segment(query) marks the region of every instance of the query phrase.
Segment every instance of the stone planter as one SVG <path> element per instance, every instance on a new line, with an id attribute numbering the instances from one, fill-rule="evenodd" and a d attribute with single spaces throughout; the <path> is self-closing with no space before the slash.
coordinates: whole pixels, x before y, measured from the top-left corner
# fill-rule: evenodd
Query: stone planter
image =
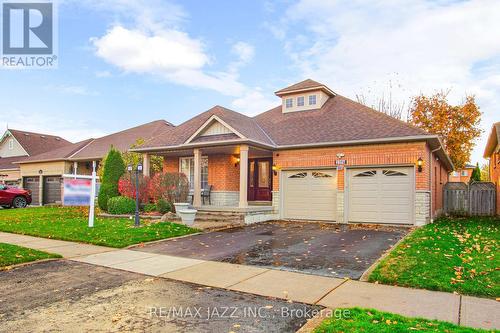
<path id="1" fill-rule="evenodd" d="M 188 226 L 192 226 L 194 223 L 197 210 L 193 209 L 182 209 L 184 210 L 179 210 L 177 214 L 180 216 L 183 223 L 184 224 Z"/>
<path id="2" fill-rule="evenodd" d="M 190 204 L 188 203 L 174 203 L 176 215 L 179 217 L 180 217 L 179 212 L 180 210 L 184 210 L 188 209 Z"/>

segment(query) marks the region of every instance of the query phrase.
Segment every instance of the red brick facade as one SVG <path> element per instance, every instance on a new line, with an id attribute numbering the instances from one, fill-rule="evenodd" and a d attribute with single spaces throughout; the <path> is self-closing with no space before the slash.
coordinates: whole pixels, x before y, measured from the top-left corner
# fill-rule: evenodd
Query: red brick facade
<path id="1" fill-rule="evenodd" d="M 489 165 L 490 181 L 494 183 L 496 186 L 497 197 L 496 195 L 497 202 L 496 209 L 496 214 L 500 214 L 500 154 L 498 153 L 493 153 L 490 157 Z"/>
<path id="2" fill-rule="evenodd" d="M 424 161 L 424 167 L 422 173 L 416 172 L 416 190 L 429 190 L 428 150 L 425 143 L 400 143 L 396 144 L 384 144 L 342 147 L 303 149 L 280 151 L 274 153 L 273 161 L 279 168 L 306 167 L 336 167 L 337 154 L 341 153 L 345 156 L 339 159 L 347 160 L 347 166 L 360 165 L 374 166 L 379 165 L 415 165 L 416 161 L 421 157 Z M 344 190 L 344 170 L 338 171 L 338 190 Z M 274 191 L 279 191 L 279 176 L 273 176 Z"/>

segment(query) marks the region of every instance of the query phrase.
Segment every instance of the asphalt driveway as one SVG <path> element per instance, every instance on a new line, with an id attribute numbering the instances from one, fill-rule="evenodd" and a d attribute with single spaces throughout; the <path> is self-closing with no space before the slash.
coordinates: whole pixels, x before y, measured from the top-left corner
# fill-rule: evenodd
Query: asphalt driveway
<path id="1" fill-rule="evenodd" d="M 297 303 L 293 303 L 242 293 L 201 286 L 159 278 L 153 278 L 134 273 L 70 261 L 59 260 L 32 264 L 6 271 L 0 271 L 0 312 L 1 332 L 121 332 L 125 331 L 142 332 L 294 332 L 305 323 L 312 310 L 321 308 Z M 286 316 L 282 313 L 298 313 L 294 316 Z"/>
<path id="2" fill-rule="evenodd" d="M 282 222 L 271 222 L 242 227 L 162 241 L 134 248 L 134 250 L 186 257 L 197 259 L 209 260 L 279 269 L 332 277 L 348 277 L 352 279 L 358 279 L 386 250 L 392 246 L 407 233 L 408 229 L 394 228 L 373 228 L 345 225 L 310 223 Z"/>

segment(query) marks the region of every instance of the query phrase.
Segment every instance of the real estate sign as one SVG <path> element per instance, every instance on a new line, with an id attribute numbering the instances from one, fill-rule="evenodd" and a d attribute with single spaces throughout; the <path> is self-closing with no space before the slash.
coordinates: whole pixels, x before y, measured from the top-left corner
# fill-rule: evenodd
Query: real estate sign
<path id="1" fill-rule="evenodd" d="M 92 179 L 84 179 L 64 178 L 63 204 L 65 206 L 89 206 L 91 201 Z"/>

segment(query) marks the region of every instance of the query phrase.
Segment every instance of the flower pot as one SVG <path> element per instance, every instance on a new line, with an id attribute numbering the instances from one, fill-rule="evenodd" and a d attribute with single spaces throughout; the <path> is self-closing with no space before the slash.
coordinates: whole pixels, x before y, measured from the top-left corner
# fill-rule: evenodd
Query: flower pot
<path id="1" fill-rule="evenodd" d="M 184 224 L 188 226 L 192 226 L 194 223 L 197 210 L 193 209 L 184 209 L 178 211 L 178 215 L 179 215 L 183 223 Z"/>
<path id="2" fill-rule="evenodd" d="M 190 204 L 188 203 L 174 203 L 175 209 L 175 211 L 178 217 L 180 217 L 179 212 L 180 210 L 184 210 L 188 209 Z"/>

